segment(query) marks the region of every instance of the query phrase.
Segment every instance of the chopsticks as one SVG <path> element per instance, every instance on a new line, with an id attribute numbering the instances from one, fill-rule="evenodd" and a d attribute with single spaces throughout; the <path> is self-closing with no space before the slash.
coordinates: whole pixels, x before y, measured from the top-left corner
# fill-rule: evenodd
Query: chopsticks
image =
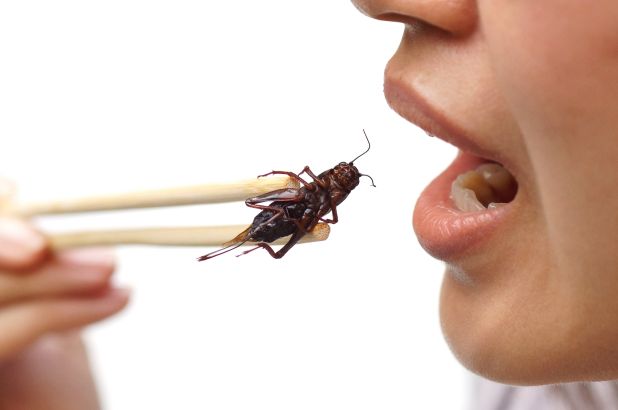
<path id="1" fill-rule="evenodd" d="M 39 216 L 90 212 L 203 204 L 209 204 L 240 201 L 278 189 L 289 188 L 298 188 L 298 183 L 286 176 L 272 176 L 270 177 L 228 183 L 208 184 L 182 187 L 79 198 L 73 198 L 30 203 L 13 202 L 10 198 L 0 198 L 0 214 L 24 218 L 30 218 Z M 98 230 L 46 234 L 54 250 L 88 246 L 136 244 L 164 246 L 220 246 L 247 228 L 248 224 L 240 225 L 189 227 L 153 227 L 130 229 Z M 329 225 L 320 223 L 299 242 L 304 243 L 327 239 L 330 231 Z M 272 243 L 277 244 L 286 243 L 286 237 Z M 244 245 L 254 245 L 254 242 L 248 242 Z"/>
<path id="2" fill-rule="evenodd" d="M 273 177 L 254 179 L 236 182 L 208 184 L 116 194 L 95 196 L 82 198 L 73 198 L 21 204 L 17 203 L 8 203 L 4 212 L 26 218 L 35 216 L 74 213 L 174 206 L 200 204 L 209 204 L 238 201 L 243 201 L 248 198 L 281 188 L 298 188 L 299 184 L 288 177 L 273 176 Z"/>
<path id="3" fill-rule="evenodd" d="M 59 250 L 78 247 L 116 245 L 132 245 L 183 246 L 220 246 L 234 237 L 249 226 L 247 225 L 228 225 L 224 226 L 190 227 L 171 227 L 116 230 L 100 230 L 48 235 L 52 249 Z M 299 242 L 302 243 L 326 240 L 330 231 L 329 225 L 320 223 Z M 287 242 L 287 238 L 282 238 L 272 243 L 276 245 L 281 245 Z M 255 245 L 255 242 L 247 242 L 243 245 Z"/>

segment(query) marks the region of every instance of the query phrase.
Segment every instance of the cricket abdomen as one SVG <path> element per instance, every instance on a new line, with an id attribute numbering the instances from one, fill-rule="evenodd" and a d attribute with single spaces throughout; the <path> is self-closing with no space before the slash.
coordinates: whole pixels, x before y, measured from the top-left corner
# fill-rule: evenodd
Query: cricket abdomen
<path id="1" fill-rule="evenodd" d="M 270 209 L 262 210 L 254 219 L 249 234 L 252 241 L 263 242 L 270 243 L 277 239 L 290 235 L 296 231 L 298 227 L 294 220 L 300 220 L 305 211 L 306 207 L 303 203 L 281 201 L 277 201 L 270 204 L 269 207 L 279 208 L 283 208 L 285 216 L 290 219 L 279 217 L 272 219 L 276 212 Z"/>

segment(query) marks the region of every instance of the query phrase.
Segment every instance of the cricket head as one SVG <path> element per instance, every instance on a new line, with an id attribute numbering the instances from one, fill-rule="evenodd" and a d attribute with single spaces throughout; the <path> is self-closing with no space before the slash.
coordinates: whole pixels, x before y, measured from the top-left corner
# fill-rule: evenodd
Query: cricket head
<path id="1" fill-rule="evenodd" d="M 357 186 L 358 186 L 360 177 L 363 176 L 370 178 L 373 187 L 375 187 L 374 181 L 369 175 L 360 173 L 354 165 L 355 161 L 370 151 L 371 146 L 370 142 L 364 129 L 363 132 L 367 141 L 368 145 L 367 149 L 361 154 L 348 163 L 342 162 L 333 168 L 333 180 L 341 187 L 348 192 L 352 190 Z"/>
<path id="2" fill-rule="evenodd" d="M 333 181 L 336 185 L 340 187 L 344 190 L 348 192 L 352 190 L 359 185 L 359 180 L 361 175 L 357 168 L 351 163 L 341 162 L 332 169 L 331 177 Z"/>

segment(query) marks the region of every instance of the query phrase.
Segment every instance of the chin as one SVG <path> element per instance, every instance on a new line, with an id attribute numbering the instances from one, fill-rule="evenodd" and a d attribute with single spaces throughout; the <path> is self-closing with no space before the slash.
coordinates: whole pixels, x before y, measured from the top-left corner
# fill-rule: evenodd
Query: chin
<path id="1" fill-rule="evenodd" d="M 443 333 L 449 347 L 459 362 L 470 371 L 484 378 L 504 384 L 526 386 L 585 381 L 601 381 L 618 379 L 618 332 L 608 338 L 606 327 L 599 323 L 592 322 L 583 315 L 570 315 L 568 308 L 556 308 L 554 301 L 543 306 L 533 303 L 519 305 L 519 309 L 501 298 L 499 293 L 480 295 L 474 284 L 462 282 L 457 275 L 447 269 L 441 292 L 440 305 L 440 320 Z"/>

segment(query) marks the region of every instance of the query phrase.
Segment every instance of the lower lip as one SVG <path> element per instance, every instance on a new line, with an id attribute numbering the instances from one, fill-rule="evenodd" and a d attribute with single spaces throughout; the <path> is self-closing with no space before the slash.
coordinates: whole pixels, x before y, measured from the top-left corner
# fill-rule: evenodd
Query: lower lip
<path id="1" fill-rule="evenodd" d="M 413 219 L 414 230 L 422 247 L 430 254 L 436 258 L 449 262 L 471 252 L 485 242 L 489 241 L 493 233 L 504 223 L 505 219 L 512 213 L 514 200 L 507 205 L 498 208 L 475 212 L 463 212 L 457 209 L 450 198 L 451 184 L 458 175 L 470 170 L 488 161 L 465 152 L 460 151 L 457 157 L 446 170 L 430 183 L 418 199 L 414 212 Z"/>

